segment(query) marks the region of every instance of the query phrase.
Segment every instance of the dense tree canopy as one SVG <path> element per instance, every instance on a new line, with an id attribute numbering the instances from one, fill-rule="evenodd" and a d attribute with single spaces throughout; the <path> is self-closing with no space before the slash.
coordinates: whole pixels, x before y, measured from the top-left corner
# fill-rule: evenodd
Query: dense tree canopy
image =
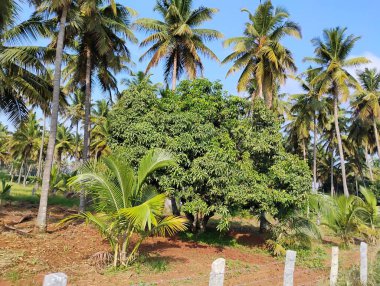
<path id="1" fill-rule="evenodd" d="M 233 212 L 242 208 L 250 209 L 255 213 L 267 211 L 274 215 L 279 215 L 304 201 L 305 195 L 311 189 L 311 175 L 307 165 L 295 156 L 285 152 L 280 128 L 281 124 L 272 111 L 268 110 L 261 101 L 257 101 L 252 114 L 248 114 L 249 103 L 241 98 L 226 95 L 220 83 L 212 83 L 204 78 L 192 81 L 183 81 L 175 92 L 166 92 L 160 97 L 151 85 L 145 84 L 144 88 L 133 86 L 123 92 L 121 99 L 112 110 L 109 119 L 110 125 L 111 143 L 113 150 L 134 164 L 151 148 L 165 148 L 176 156 L 179 165 L 172 169 L 171 175 L 157 176 L 155 179 L 162 192 L 167 192 L 176 197 L 185 212 L 196 228 L 203 228 L 211 216 L 218 213 L 223 218 L 218 225 L 221 230 L 228 227 L 227 219 Z"/>

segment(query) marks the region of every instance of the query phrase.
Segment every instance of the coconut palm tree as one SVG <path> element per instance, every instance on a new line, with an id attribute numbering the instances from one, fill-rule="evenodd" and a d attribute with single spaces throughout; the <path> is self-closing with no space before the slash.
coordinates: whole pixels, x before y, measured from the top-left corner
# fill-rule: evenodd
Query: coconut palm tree
<path id="1" fill-rule="evenodd" d="M 58 31 L 56 43 L 56 51 L 54 63 L 53 92 L 53 97 L 50 105 L 51 109 L 50 126 L 50 131 L 43 174 L 42 181 L 42 187 L 39 208 L 36 223 L 36 227 L 42 232 L 46 232 L 47 222 L 47 212 L 48 196 L 50 184 L 51 171 L 53 162 L 58 121 L 58 115 L 60 99 L 61 83 L 61 69 L 63 57 L 65 34 L 65 30 L 68 13 L 72 5 L 72 0 L 52 0 L 46 1 L 34 0 L 34 4 L 37 5 L 37 12 L 53 15 L 58 17 L 59 21 L 56 26 Z"/>
<path id="2" fill-rule="evenodd" d="M 96 76 L 101 88 L 105 91 L 117 90 L 117 81 L 114 74 L 124 70 L 128 70 L 126 64 L 131 62 L 129 51 L 127 47 L 126 41 L 138 42 L 130 28 L 130 24 L 131 10 L 119 4 L 104 6 L 105 1 L 83 0 L 80 10 L 83 23 L 80 33 L 71 44 L 78 54 L 69 62 L 66 73 L 72 75 L 70 80 L 72 88 L 77 88 L 79 85 L 84 86 L 85 93 L 84 110 L 84 122 L 83 126 L 84 132 L 84 145 L 82 158 L 84 162 L 88 161 L 90 144 L 90 125 L 92 82 Z M 80 209 L 84 210 L 85 201 L 83 195 L 81 197 Z"/>
<path id="3" fill-rule="evenodd" d="M 193 79 L 203 72 L 203 64 L 200 55 L 219 61 L 215 53 L 204 44 L 207 41 L 223 38 L 221 33 L 215 30 L 200 28 L 204 22 L 211 20 L 213 16 L 218 10 L 213 8 L 201 7 L 193 9 L 193 0 L 157 0 L 154 10 L 160 14 L 162 20 L 148 19 L 146 18 L 138 19 L 135 23 L 138 28 L 151 34 L 141 42 L 140 46 L 145 47 L 149 46 L 148 50 L 141 56 L 140 61 L 150 57 L 150 60 L 146 69 L 146 74 L 160 62 L 164 60 L 164 76 L 167 84 L 171 78 L 172 84 L 172 89 L 175 90 L 177 81 L 185 71 L 190 79 Z"/>
<path id="4" fill-rule="evenodd" d="M 65 117 L 70 120 L 70 128 L 75 128 L 75 157 L 77 162 L 81 161 L 80 160 L 79 148 L 79 144 L 81 140 L 79 133 L 79 127 L 84 117 L 84 92 L 80 89 L 75 89 L 70 95 L 70 103 L 67 107 L 65 111 Z"/>
<path id="5" fill-rule="evenodd" d="M 364 122 L 368 122 L 372 126 L 375 137 L 376 144 L 378 156 L 380 160 L 380 146 L 379 135 L 377 125 L 380 118 L 380 73 L 378 73 L 376 69 L 369 69 L 367 68 L 363 71 L 358 73 L 358 75 L 362 88 L 356 95 L 356 99 L 352 103 L 356 116 L 360 117 Z"/>
<path id="6" fill-rule="evenodd" d="M 21 178 L 23 173 L 23 169 L 28 169 L 25 165 L 30 162 L 29 166 L 31 166 L 37 157 L 37 156 L 41 141 L 41 127 L 39 124 L 35 113 L 30 113 L 27 120 L 22 122 L 19 127 L 12 136 L 10 147 L 11 153 L 14 158 L 20 158 L 21 162 L 18 180 L 18 183 L 21 183 Z M 25 172 L 24 178 L 24 182 L 26 182 L 27 172 Z"/>
<path id="7" fill-rule="evenodd" d="M 356 79 L 347 71 L 347 67 L 356 66 L 369 62 L 365 57 L 348 58 L 355 44 L 360 38 L 353 35 L 346 36 L 346 28 L 337 27 L 332 29 L 327 29 L 323 31 L 323 39 L 316 38 L 311 41 L 315 47 L 315 57 L 309 57 L 304 59 L 313 62 L 318 65 L 317 71 L 320 73 L 312 82 L 320 84 L 320 94 L 331 94 L 334 102 L 334 122 L 341 167 L 343 187 L 345 196 L 349 196 L 347 184 L 344 155 L 341 135 L 339 125 L 339 102 L 345 102 L 350 94 L 349 87 L 351 86 L 361 88 Z"/>
<path id="8" fill-rule="evenodd" d="M 293 114 L 294 120 L 290 126 L 290 131 L 289 135 L 298 135 L 296 136 L 289 136 L 289 139 L 298 145 L 301 141 L 303 145 L 308 141 L 310 136 L 309 131 L 313 129 L 313 192 L 316 192 L 317 182 L 317 153 L 318 129 L 321 129 L 327 122 L 328 114 L 331 114 L 331 104 L 320 96 L 318 84 L 312 82 L 317 75 L 316 71 L 309 68 L 304 74 L 295 78 L 300 84 L 305 93 L 294 95 L 292 99 L 293 101 L 291 112 Z M 307 150 L 305 145 L 302 150 Z M 307 76 L 303 80 L 303 75 Z"/>
<path id="9" fill-rule="evenodd" d="M 55 147 L 56 163 L 59 171 L 61 166 L 62 160 L 62 156 L 70 156 L 74 155 L 75 149 L 75 139 L 73 135 L 70 131 L 70 129 L 63 125 L 58 125 L 57 134 L 56 145 Z"/>
<path id="10" fill-rule="evenodd" d="M 91 132 L 91 139 L 90 152 L 94 158 L 99 159 L 103 155 L 109 155 L 111 152 L 108 142 L 109 132 L 109 126 L 110 128 L 109 122 L 107 118 L 110 108 L 109 104 L 105 99 L 96 101 L 92 111 L 93 116 L 92 120 L 94 124 L 94 127 Z"/>
<path id="11" fill-rule="evenodd" d="M 106 119 L 107 120 L 100 121 L 96 124 L 91 133 L 91 141 L 90 150 L 93 158 L 99 159 L 101 155 L 102 156 L 104 155 L 108 155 L 111 153 L 111 149 L 109 145 L 108 139 L 110 135 L 109 131 L 110 129 L 110 125 L 108 120 Z"/>
<path id="12" fill-rule="evenodd" d="M 238 91 L 246 91 L 251 81 L 255 80 L 257 86 L 251 98 L 264 97 L 268 108 L 272 108 L 273 98 L 273 92 L 277 84 L 283 84 L 286 79 L 287 73 L 296 71 L 296 67 L 291 52 L 281 44 L 281 40 L 286 36 L 292 36 L 297 38 L 301 38 L 301 28 L 295 23 L 288 20 L 290 16 L 288 12 L 282 8 L 275 8 L 270 1 L 266 1 L 262 4 L 260 4 L 254 14 L 253 14 L 246 9 L 242 9 L 243 12 L 247 12 L 250 20 L 245 25 L 244 35 L 239 37 L 231 38 L 224 42 L 225 46 L 234 45 L 233 52 L 224 59 L 223 63 L 233 62 L 233 66 L 228 71 L 227 76 L 240 70 L 243 70 L 238 81 L 237 87 Z"/>
<path id="13" fill-rule="evenodd" d="M 4 164 L 9 161 L 10 154 L 9 151 L 8 147 L 10 140 L 10 132 L 8 131 L 8 127 L 0 123 L 0 164 Z"/>
<path id="14" fill-rule="evenodd" d="M 102 235 L 108 239 L 114 251 L 114 266 L 127 265 L 135 259 L 139 247 L 144 239 L 153 234 L 165 235 L 185 230 L 185 219 L 171 216 L 164 217 L 163 212 L 166 195 L 157 193 L 153 186 L 149 185 L 147 181 L 150 175 L 156 171 L 174 164 L 174 160 L 170 154 L 162 150 L 150 150 L 141 160 L 136 175 L 133 169 L 122 160 L 112 156 L 104 158 L 99 162 L 85 164 L 78 175 L 71 180 L 70 185 L 75 187 L 85 184 L 94 201 L 95 207 L 98 213 L 94 214 L 88 212 L 66 218 L 63 223 L 74 219 L 81 218 L 94 225 L 99 229 Z M 131 238 L 135 233 L 138 237 L 137 241 Z"/>

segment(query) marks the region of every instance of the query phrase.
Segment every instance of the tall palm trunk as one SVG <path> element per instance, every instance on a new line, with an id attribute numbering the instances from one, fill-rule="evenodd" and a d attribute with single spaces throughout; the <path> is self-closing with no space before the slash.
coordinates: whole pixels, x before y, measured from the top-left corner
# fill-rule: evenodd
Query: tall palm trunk
<path id="1" fill-rule="evenodd" d="M 312 190 L 314 194 L 315 193 L 317 192 L 317 123 L 316 116 L 314 113 L 314 129 L 313 148 L 313 186 Z"/>
<path id="2" fill-rule="evenodd" d="M 174 56 L 173 68 L 172 81 L 172 90 L 174 91 L 176 88 L 177 72 L 178 63 L 177 60 L 178 62 L 177 51 Z"/>
<path id="3" fill-rule="evenodd" d="M 41 141 L 41 145 L 40 147 L 38 164 L 37 168 L 36 181 L 34 188 L 36 191 L 39 187 L 39 181 L 41 173 L 42 165 L 42 159 L 44 143 L 45 134 L 46 124 L 46 116 L 44 112 L 43 123 L 43 129 Z"/>
<path id="4" fill-rule="evenodd" d="M 305 138 L 303 138 L 302 141 L 302 149 L 303 155 L 303 159 L 305 162 L 307 158 L 305 157 L 307 157 L 306 154 L 307 156 L 306 151 L 306 145 Z"/>
<path id="5" fill-rule="evenodd" d="M 366 143 L 365 148 L 365 158 L 366 162 L 369 172 L 370 176 L 370 180 L 372 181 L 374 180 L 372 168 L 371 162 L 370 162 L 368 154 L 368 146 Z"/>
<path id="6" fill-rule="evenodd" d="M 377 153 L 379 160 L 380 158 L 380 146 L 379 135 L 378 133 L 376 120 L 375 117 L 373 121 L 373 126 L 374 130 L 376 143 L 377 149 Z"/>
<path id="7" fill-rule="evenodd" d="M 23 182 L 23 186 L 26 187 L 27 178 L 28 178 L 32 167 L 32 163 L 31 165 L 30 163 L 26 171 Z"/>
<path id="8" fill-rule="evenodd" d="M 20 184 L 21 182 L 22 172 L 24 167 L 25 159 L 25 157 L 22 161 L 19 172 L 18 179 L 17 183 Z"/>
<path id="9" fill-rule="evenodd" d="M 331 149 L 331 154 L 330 171 L 330 182 L 331 186 L 330 190 L 331 192 L 331 196 L 334 196 L 335 191 L 334 188 L 334 150 L 332 146 Z"/>
<path id="10" fill-rule="evenodd" d="M 77 121 L 76 124 L 76 139 L 75 154 L 77 162 L 79 162 L 80 157 L 79 154 L 79 121 Z"/>
<path id="11" fill-rule="evenodd" d="M 89 154 L 90 136 L 90 130 L 89 132 L 90 124 L 91 102 L 91 74 L 92 72 L 91 53 L 90 49 L 87 49 L 86 54 L 86 65 L 85 88 L 85 107 L 84 130 L 84 135 L 83 162 L 87 162 Z M 85 195 L 85 191 L 86 190 L 82 189 L 80 195 L 80 205 L 79 209 L 82 213 L 85 209 L 86 200 Z"/>
<path id="12" fill-rule="evenodd" d="M 341 166 L 342 179 L 344 195 L 347 197 L 349 196 L 349 191 L 348 191 L 346 175 L 345 162 L 343 148 L 342 142 L 339 125 L 338 114 L 338 97 L 336 94 L 334 97 L 334 116 L 335 128 L 337 139 L 339 153 Z"/>
<path id="13" fill-rule="evenodd" d="M 59 102 L 62 60 L 64 44 L 65 31 L 65 27 L 68 10 L 68 5 L 64 5 L 60 19 L 60 24 L 57 42 L 55 61 L 55 66 L 53 84 L 53 98 L 51 106 L 50 132 L 44 169 L 42 183 L 42 188 L 36 226 L 41 232 L 45 232 L 47 225 L 47 209 L 50 180 L 56 139 L 58 116 Z"/>
<path id="14" fill-rule="evenodd" d="M 13 180 L 13 175 L 14 165 L 12 162 L 11 167 L 11 169 L 9 175 L 10 173 L 11 182 L 12 184 Z"/>
<path id="15" fill-rule="evenodd" d="M 265 91 L 265 97 L 264 95 L 266 105 L 268 109 L 272 109 L 273 103 L 273 90 L 270 88 L 266 88 Z"/>

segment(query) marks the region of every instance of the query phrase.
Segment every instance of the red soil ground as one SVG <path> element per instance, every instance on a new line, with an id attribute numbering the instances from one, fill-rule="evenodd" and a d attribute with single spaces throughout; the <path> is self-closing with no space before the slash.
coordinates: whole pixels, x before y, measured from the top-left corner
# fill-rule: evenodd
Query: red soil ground
<path id="1" fill-rule="evenodd" d="M 32 285 L 42 285 L 43 276 L 50 272 L 65 272 L 69 278 L 69 285 L 87 285 L 96 286 L 113 285 L 208 285 L 210 266 L 213 260 L 220 257 L 226 258 L 227 264 L 225 285 L 282 285 L 283 262 L 264 253 L 260 247 L 262 240 L 259 236 L 236 231 L 232 233 L 239 242 L 243 243 L 245 247 L 218 247 L 192 242 L 183 241 L 177 238 L 149 238 L 142 246 L 140 253 L 152 260 L 165 260 L 165 270 L 158 272 L 147 266 L 135 267 L 129 270 L 101 274 L 97 272 L 95 267 L 91 264 L 91 256 L 100 251 L 109 251 L 108 243 L 103 240 L 95 229 L 84 224 L 72 225 L 59 229 L 54 229 L 54 225 L 50 225 L 48 234 L 34 234 L 26 235 L 4 228 L 4 225 L 13 225 L 19 230 L 32 231 L 34 221 L 30 220 L 18 224 L 14 224 L 27 214 L 35 217 L 37 209 L 29 206 L 8 207 L 0 208 L 0 286 L 17 285 L 27 286 Z M 327 267 L 322 270 L 309 269 L 296 266 L 295 279 L 295 285 L 324 285 L 329 275 Z M 53 206 L 49 211 L 49 222 L 55 222 L 69 214 L 68 210 Z M 348 260 L 352 262 L 358 261 L 357 253 Z"/>

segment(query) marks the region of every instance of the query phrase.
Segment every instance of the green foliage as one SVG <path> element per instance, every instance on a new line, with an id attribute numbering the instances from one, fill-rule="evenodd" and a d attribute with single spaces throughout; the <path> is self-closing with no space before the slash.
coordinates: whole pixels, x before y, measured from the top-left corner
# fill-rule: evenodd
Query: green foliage
<path id="1" fill-rule="evenodd" d="M 377 227 L 378 227 L 379 215 L 374 194 L 370 191 L 363 188 L 361 190 L 364 200 L 356 196 L 351 196 L 347 197 L 343 196 L 335 197 L 329 197 L 325 196 L 323 200 L 323 208 L 321 208 L 323 216 L 323 224 L 325 225 L 337 235 L 341 237 L 345 244 L 348 245 L 352 240 L 355 234 L 363 234 L 368 240 L 373 241 L 378 237 L 379 233 Z"/>
<path id="2" fill-rule="evenodd" d="M 0 178 L 1 182 L 0 199 L 0 206 L 1 204 L 3 199 L 5 199 L 9 197 L 12 185 L 6 183 L 6 179 L 4 178 Z"/>
<path id="3" fill-rule="evenodd" d="M 207 244 L 209 245 L 220 246 L 225 246 L 234 247 L 238 246 L 238 241 L 237 243 L 236 239 L 225 233 L 222 233 L 214 229 L 211 229 L 206 232 L 198 234 L 196 234 L 189 232 L 183 232 L 179 234 L 179 235 L 181 239 L 186 241 L 190 241 Z"/>
<path id="4" fill-rule="evenodd" d="M 23 203 L 21 204 L 28 203 L 34 205 L 38 205 L 40 198 L 39 192 L 38 190 L 34 196 L 32 193 L 33 186 L 28 186 L 24 187 L 23 185 L 16 184 L 12 184 L 12 190 L 9 196 L 6 197 L 6 201 L 18 203 Z M 56 205 L 71 208 L 78 205 L 78 198 L 67 198 L 62 194 L 59 193 L 50 197 L 49 195 L 48 202 L 49 205 Z"/>
<path id="5" fill-rule="evenodd" d="M 267 240 L 267 245 L 274 255 L 278 256 L 285 255 L 287 249 L 291 248 L 294 249 L 310 249 L 313 240 L 321 240 L 321 235 L 318 226 L 310 219 L 303 214 L 297 213 L 293 213 L 281 219 L 280 221 L 272 223 L 271 228 L 271 239 Z"/>
<path id="6" fill-rule="evenodd" d="M 292 36 L 297 38 L 301 38 L 301 29 L 296 23 L 289 20 L 290 16 L 286 10 L 280 7 L 275 8 L 269 0 L 259 5 L 256 11 L 252 13 L 245 8 L 241 11 L 247 13 L 250 21 L 245 24 L 244 35 L 228 39 L 224 43 L 225 47 L 233 45 L 233 52 L 224 59 L 222 63 L 233 62 L 233 66 L 228 71 L 227 76 L 238 71 L 242 70 L 237 86 L 238 91 L 245 91 L 254 84 L 258 88 L 254 88 L 254 92 L 250 91 L 253 99 L 264 96 L 268 107 L 271 108 L 275 91 L 276 84 L 284 82 L 287 76 L 287 72 L 294 72 L 296 68 L 291 52 L 281 43 L 282 39 L 287 36 Z"/>
<path id="7" fill-rule="evenodd" d="M 193 79 L 203 72 L 203 64 L 200 56 L 203 55 L 218 61 L 217 57 L 212 50 L 205 45 L 205 42 L 224 37 L 221 33 L 215 30 L 201 28 L 205 22 L 211 20 L 213 15 L 219 10 L 202 6 L 194 9 L 192 4 L 196 1 L 190 0 L 157 0 L 154 10 L 159 14 L 162 20 L 158 20 L 146 18 L 138 19 L 136 23 L 140 30 L 146 31 L 150 35 L 140 43 L 140 47 L 149 47 L 147 51 L 139 58 L 142 60 L 150 58 L 147 68 L 147 72 L 161 61 L 165 61 L 164 68 L 164 76 L 167 83 L 172 79 L 174 90 L 176 81 L 185 71 L 189 78 Z"/>
<path id="8" fill-rule="evenodd" d="M 82 213 L 68 217 L 61 222 L 65 223 L 80 218 L 98 228 L 100 232 L 110 243 L 114 251 L 114 267 L 120 265 L 127 266 L 136 258 L 139 247 L 145 238 L 151 235 L 170 235 L 186 229 L 184 218 L 171 216 L 163 217 L 163 211 L 165 198 L 164 194 L 157 194 L 154 186 L 146 184 L 148 177 L 154 172 L 174 164 L 172 157 L 168 152 L 157 149 L 148 152 L 141 160 L 136 175 L 132 168 L 123 161 L 113 156 L 107 157 L 99 161 L 88 163 L 81 168 L 78 175 L 70 180 L 70 185 L 82 188 L 86 187 L 93 200 L 97 213 L 93 214 L 89 212 Z M 131 237 L 135 234 L 139 237 L 134 243 Z"/>
<path id="9" fill-rule="evenodd" d="M 194 230 L 203 230 L 209 218 L 218 213 L 221 217 L 218 229 L 227 229 L 231 212 L 240 209 L 251 209 L 255 214 L 265 210 L 276 216 L 284 214 L 290 209 L 302 206 L 305 199 L 304 194 L 311 190 L 311 175 L 307 165 L 294 156 L 285 153 L 280 129 L 281 123 L 273 112 L 267 109 L 262 101 L 257 100 L 253 110 L 245 99 L 226 95 L 220 83 L 213 83 L 205 79 L 197 79 L 193 81 L 182 81 L 175 92 L 166 91 L 158 98 L 155 87 L 145 84 L 143 89 L 133 85 L 123 92 L 121 99 L 113 108 L 109 116 L 111 149 L 135 166 L 144 153 L 151 148 L 165 148 L 175 155 L 177 164 L 169 174 L 156 173 L 151 179 L 160 192 L 164 192 L 179 199 L 183 210 L 191 221 Z"/>

